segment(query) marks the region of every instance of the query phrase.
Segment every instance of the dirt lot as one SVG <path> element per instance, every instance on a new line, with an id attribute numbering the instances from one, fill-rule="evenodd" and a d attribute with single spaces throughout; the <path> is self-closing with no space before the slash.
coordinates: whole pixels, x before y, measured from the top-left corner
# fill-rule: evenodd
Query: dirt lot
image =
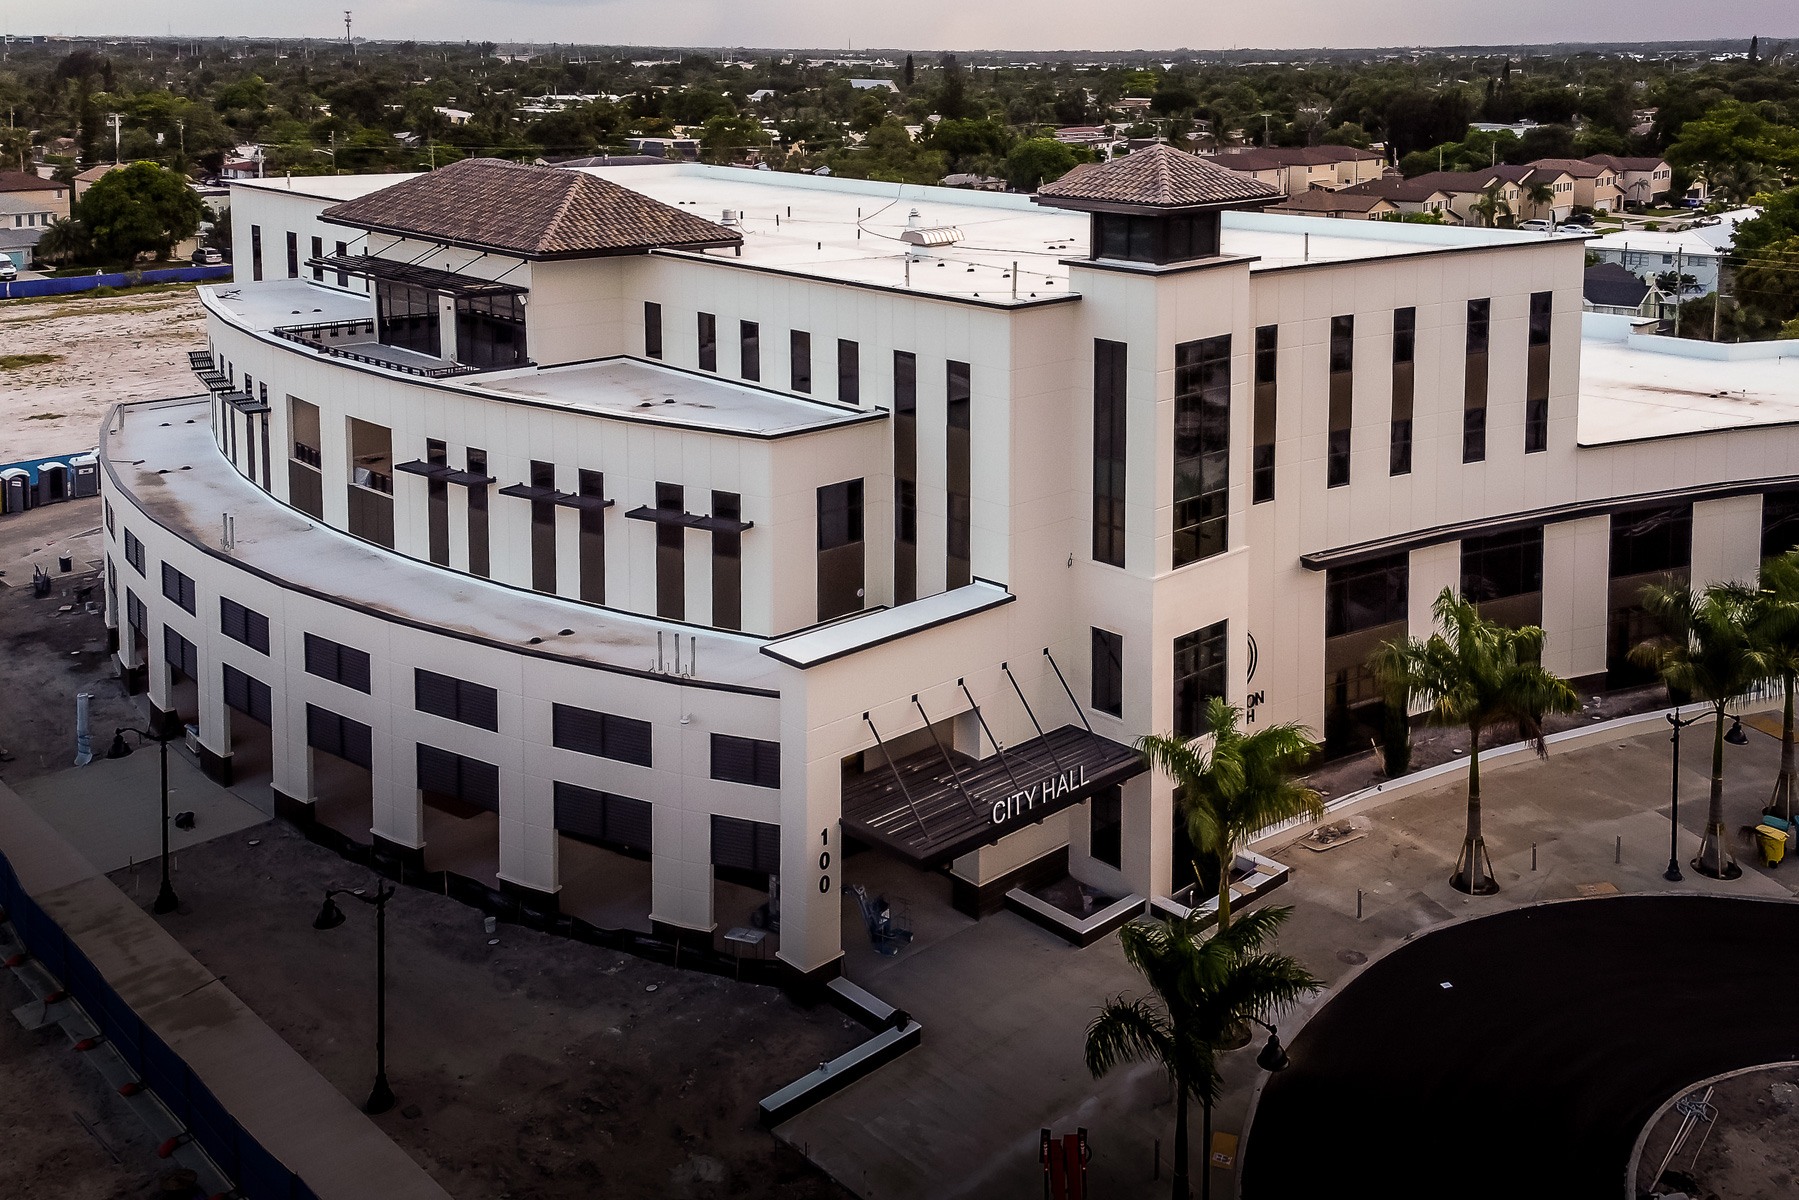
<path id="1" fill-rule="evenodd" d="M 376 1121 L 455 1195 L 473 1200 L 556 1200 L 563 1197 L 776 1197 L 815 1200 L 849 1195 L 756 1125 L 756 1100 L 866 1038 L 866 1032 L 826 1005 L 803 1011 L 778 990 L 655 965 L 629 956 L 502 924 L 491 946 L 478 911 L 445 897 L 405 887 L 389 907 L 389 1076 L 400 1105 Z M 345 900 L 346 924 L 326 933 L 310 928 L 324 887 L 372 884 L 367 872 L 308 842 L 286 825 L 271 822 L 181 854 L 181 912 L 164 926 L 349 1098 L 365 1100 L 373 1076 L 373 913 Z M 129 891 L 128 870 L 113 875 Z"/>
<path id="2" fill-rule="evenodd" d="M 39 299 L 0 303 L 0 463 L 92 448 L 105 409 L 121 401 L 189 394 L 199 388 L 188 369 L 185 351 L 205 346 L 203 313 L 193 288 L 176 291 L 68 300 Z M 51 361 L 6 367 L 8 356 L 51 356 Z"/>
<path id="3" fill-rule="evenodd" d="M 1785 1066 L 1752 1071 L 1719 1081 L 1708 1100 L 1717 1118 L 1714 1126 L 1699 1124 L 1688 1135 L 1680 1151 L 1671 1158 L 1663 1187 L 1699 1196 L 1729 1197 L 1733 1200 L 1776 1200 L 1794 1195 L 1799 1175 L 1791 1148 L 1799 1137 L 1799 1067 Z M 1651 1189 L 1655 1171 L 1665 1158 L 1684 1118 L 1671 1108 L 1654 1127 L 1645 1142 L 1637 1180 L 1640 1189 Z"/>

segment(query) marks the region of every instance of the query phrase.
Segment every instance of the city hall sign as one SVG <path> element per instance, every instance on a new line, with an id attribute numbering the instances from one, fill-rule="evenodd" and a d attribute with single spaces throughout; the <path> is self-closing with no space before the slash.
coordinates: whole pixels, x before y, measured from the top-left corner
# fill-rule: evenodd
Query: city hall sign
<path id="1" fill-rule="evenodd" d="M 992 824 L 999 825 L 1026 815 L 1038 807 L 1074 792 L 1086 785 L 1085 765 L 1078 765 L 1047 777 L 1027 788 L 1013 793 L 993 803 L 990 814 Z"/>

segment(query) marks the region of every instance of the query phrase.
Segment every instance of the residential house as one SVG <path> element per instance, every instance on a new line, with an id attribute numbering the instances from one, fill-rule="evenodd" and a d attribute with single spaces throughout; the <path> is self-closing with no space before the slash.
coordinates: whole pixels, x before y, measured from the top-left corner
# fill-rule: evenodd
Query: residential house
<path id="1" fill-rule="evenodd" d="M 1385 159 L 1378 153 L 1353 147 L 1327 145 L 1311 147 L 1280 147 L 1229 149 L 1203 156 L 1212 164 L 1270 185 L 1292 198 L 1317 188 L 1335 190 L 1381 178 Z"/>
<path id="2" fill-rule="evenodd" d="M 1574 159 L 1541 159 L 1528 164 L 1534 171 L 1547 175 L 1557 175 L 1557 209 L 1561 209 L 1561 196 L 1571 197 L 1573 208 L 1584 208 L 1598 213 L 1611 212 L 1621 207 L 1623 196 L 1617 171 L 1609 165 L 1592 160 Z M 1566 191 L 1560 190 L 1565 183 L 1573 184 Z"/>
<path id="3" fill-rule="evenodd" d="M 1451 210 L 1456 194 L 1422 178 L 1409 180 L 1397 176 L 1387 176 L 1343 189 L 1337 193 L 1339 197 L 1362 195 L 1379 198 L 1388 202 L 1400 213 L 1437 213 L 1449 222 L 1459 224 L 1463 222 L 1462 215 Z"/>
<path id="4" fill-rule="evenodd" d="M 7 227 L 20 228 L 49 224 L 53 219 L 70 216 L 71 199 L 69 186 L 56 180 L 42 178 L 30 172 L 0 170 L 0 212 L 6 216 L 0 223 Z M 44 217 L 48 219 L 13 221 L 14 216 Z"/>
<path id="5" fill-rule="evenodd" d="M 1729 283 L 1728 258 L 1733 246 L 1736 225 L 1759 214 L 1760 209 L 1748 208 L 1721 215 L 1715 224 L 1668 231 L 1627 230 L 1605 235 L 1587 242 L 1587 251 L 1601 262 L 1619 265 L 1644 280 L 1652 282 L 1662 276 L 1687 276 L 1692 280 L 1681 291 L 1690 295 L 1710 293 Z"/>
<path id="6" fill-rule="evenodd" d="M 1671 166 L 1659 156 L 1637 157 L 1621 157 L 1606 155 L 1595 155 L 1587 157 L 1586 162 L 1607 168 L 1612 172 L 1624 203 L 1648 206 L 1665 200 L 1671 185 Z"/>
<path id="7" fill-rule="evenodd" d="M 1614 262 L 1605 262 L 1585 269 L 1583 280 L 1583 310 L 1589 312 L 1660 319 L 1675 303 L 1672 294 Z"/>
<path id="8" fill-rule="evenodd" d="M 73 184 L 73 198 L 78 203 L 86 191 L 107 174 L 119 167 L 118 163 L 104 163 L 89 168 L 76 175 Z"/>
<path id="9" fill-rule="evenodd" d="M 1396 217 L 1401 213 L 1398 205 L 1384 196 L 1362 193 L 1318 189 L 1292 196 L 1266 210 L 1272 212 L 1343 219 L 1374 220 Z"/>

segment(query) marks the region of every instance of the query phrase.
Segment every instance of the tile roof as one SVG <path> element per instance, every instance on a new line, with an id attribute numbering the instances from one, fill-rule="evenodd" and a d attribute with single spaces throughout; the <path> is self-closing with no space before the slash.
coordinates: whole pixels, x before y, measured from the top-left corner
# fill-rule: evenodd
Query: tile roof
<path id="1" fill-rule="evenodd" d="M 67 186 L 57 181 L 44 179 L 34 174 L 15 170 L 0 170 L 0 192 L 11 192 L 49 190 L 65 190 Z"/>
<path id="2" fill-rule="evenodd" d="M 1597 178 L 1606 172 L 1607 168 L 1586 160 L 1546 158 L 1532 161 L 1529 165 L 1535 169 L 1547 172 L 1563 172 L 1577 178 Z"/>
<path id="3" fill-rule="evenodd" d="M 1440 194 L 1448 194 L 1460 189 L 1421 177 L 1410 179 L 1395 177 L 1386 177 L 1339 189 L 1337 194 L 1364 195 L 1380 197 L 1395 202 L 1422 202 Z"/>
<path id="4" fill-rule="evenodd" d="M 1044 184 L 1037 192 L 1038 202 L 1053 207 L 1083 208 L 1089 205 L 1164 208 L 1236 207 L 1265 205 L 1281 198 L 1281 191 L 1166 144 L 1157 144 L 1110 161 L 1079 166 L 1054 182 Z"/>
<path id="5" fill-rule="evenodd" d="M 1349 161 L 1382 161 L 1382 154 L 1353 147 L 1327 145 L 1311 147 L 1277 147 L 1224 149 L 1205 156 L 1212 163 L 1232 170 L 1253 172 L 1296 166 L 1320 166 Z"/>
<path id="6" fill-rule="evenodd" d="M 1597 165 L 1606 167 L 1618 172 L 1651 172 L 1668 166 L 1665 160 L 1656 156 L 1638 157 L 1628 157 L 1608 155 L 1590 155 L 1585 161 Z"/>
<path id="7" fill-rule="evenodd" d="M 325 221 L 532 259 L 583 257 L 639 252 L 658 247 L 696 247 L 737 244 L 741 239 L 735 232 L 612 182 L 580 171 L 522 165 L 494 159 L 467 159 L 324 210 Z"/>
<path id="8" fill-rule="evenodd" d="M 1317 189 L 1293 196 L 1270 208 L 1270 212 L 1316 213 L 1349 212 L 1368 213 L 1385 201 L 1390 203 L 1387 197 L 1369 192 L 1352 192 Z"/>
<path id="9" fill-rule="evenodd" d="M 1651 289 L 1643 280 L 1623 266 L 1613 263 L 1604 263 L 1585 268 L 1583 280 L 1583 298 L 1590 303 L 1611 307 L 1638 307 Z"/>

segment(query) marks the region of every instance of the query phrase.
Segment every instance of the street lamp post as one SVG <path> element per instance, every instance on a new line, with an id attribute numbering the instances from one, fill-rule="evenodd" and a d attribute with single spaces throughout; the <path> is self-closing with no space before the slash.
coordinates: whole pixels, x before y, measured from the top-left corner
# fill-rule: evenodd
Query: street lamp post
<path id="1" fill-rule="evenodd" d="M 176 735 L 172 733 L 161 737 L 134 727 L 121 727 L 116 729 L 114 739 L 106 754 L 109 759 L 124 758 L 133 751 L 124 738 L 125 732 L 158 743 L 160 763 L 161 819 L 161 883 L 151 909 L 158 914 L 167 914 L 177 910 L 179 902 L 173 889 L 170 875 L 168 791 L 168 744 Z"/>
<path id="2" fill-rule="evenodd" d="M 1670 882 L 1679 882 L 1684 879 L 1678 861 L 1678 772 L 1681 729 L 1703 720 L 1706 714 L 1702 713 L 1682 721 L 1677 707 L 1673 712 L 1666 714 L 1666 719 L 1672 728 L 1671 814 L 1670 859 L 1663 877 Z"/>
<path id="3" fill-rule="evenodd" d="M 1290 1058 L 1281 1043 L 1275 1026 L 1254 1016 L 1246 1015 L 1244 1019 L 1268 1031 L 1270 1036 L 1256 1059 L 1257 1065 L 1271 1074 L 1284 1070 L 1290 1063 Z M 1201 1200 L 1209 1200 L 1211 1193 L 1212 1155 L 1212 1103 L 1207 1101 L 1202 1104 L 1202 1135 Z"/>
<path id="4" fill-rule="evenodd" d="M 396 893 L 394 886 L 378 884 L 377 894 L 372 898 L 354 889 L 327 889 L 320 911 L 313 921 L 314 929 L 329 930 L 342 924 L 346 918 L 332 897 L 347 895 L 375 907 L 377 927 L 377 1021 L 376 1047 L 377 1065 L 375 1081 L 363 1111 L 374 1116 L 392 1109 L 396 1101 L 387 1079 L 385 1068 L 385 905 Z"/>

